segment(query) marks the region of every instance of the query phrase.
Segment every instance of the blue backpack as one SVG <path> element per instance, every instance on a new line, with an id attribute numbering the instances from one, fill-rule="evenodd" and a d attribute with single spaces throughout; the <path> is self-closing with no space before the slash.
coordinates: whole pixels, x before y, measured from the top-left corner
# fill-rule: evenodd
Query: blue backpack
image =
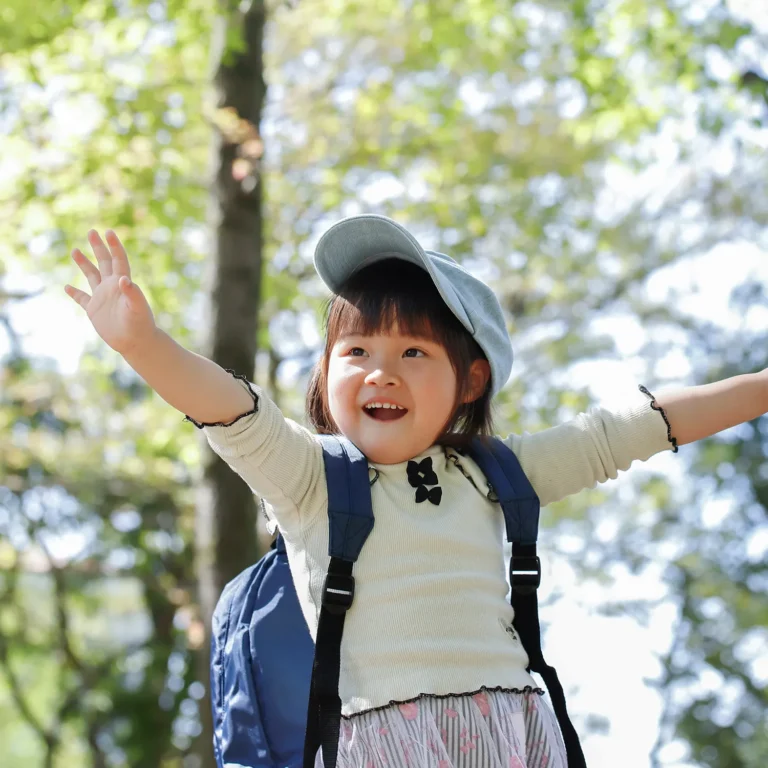
<path id="1" fill-rule="evenodd" d="M 218 602 L 212 620 L 211 678 L 215 757 L 219 768 L 277 768 L 301 766 L 314 646 L 301 611 L 290 573 L 283 537 L 278 536 L 270 551 L 254 565 L 244 571 L 226 586 Z"/>
<path id="2" fill-rule="evenodd" d="M 328 493 L 330 563 L 324 587 L 315 647 L 303 619 L 280 537 L 267 555 L 226 586 L 213 616 L 211 679 L 215 756 L 220 768 L 313 768 L 317 749 L 322 749 L 324 768 L 335 768 L 341 713 L 339 694 L 340 651 L 345 615 L 354 598 L 353 565 L 374 525 L 367 460 L 354 445 L 342 437 L 321 435 Z M 542 656 L 537 594 L 542 572 L 536 550 L 540 504 L 514 453 L 497 438 L 476 438 L 467 451 L 484 473 L 504 513 L 507 540 L 513 545 L 510 564 L 511 602 L 515 613 L 514 626 L 529 657 L 529 670 L 538 673 L 545 682 L 565 743 L 569 768 L 587 768 L 578 738 L 568 715 L 562 688 L 555 671 Z"/>

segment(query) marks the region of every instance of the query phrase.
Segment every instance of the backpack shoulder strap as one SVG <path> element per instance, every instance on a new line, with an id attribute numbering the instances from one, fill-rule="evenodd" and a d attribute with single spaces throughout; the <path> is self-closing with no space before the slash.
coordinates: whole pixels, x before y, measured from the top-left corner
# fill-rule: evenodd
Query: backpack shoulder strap
<path id="1" fill-rule="evenodd" d="M 324 585 L 319 615 L 309 700 L 304 751 L 304 768 L 313 768 L 317 751 L 321 748 L 325 768 L 336 768 L 341 715 L 341 702 L 338 691 L 340 672 L 340 650 L 346 613 L 353 603 L 355 584 L 352 569 L 374 524 L 367 459 L 350 441 L 343 437 L 320 435 L 328 490 L 329 544 L 330 563 Z"/>
<path id="2" fill-rule="evenodd" d="M 470 445 L 469 453 L 484 473 L 501 505 L 504 514 L 507 538 L 510 543 L 533 544 L 537 541 L 540 511 L 539 499 L 513 451 L 497 438 L 475 438 Z"/>
<path id="3" fill-rule="evenodd" d="M 513 451 L 498 438 L 474 438 L 468 452 L 484 473 L 502 507 L 508 541 L 512 544 L 509 572 L 512 605 L 514 612 L 514 624 L 529 660 L 529 670 L 540 674 L 549 692 L 565 744 L 569 768 L 587 768 L 577 734 L 568 714 L 563 689 L 555 669 L 545 662 L 541 646 L 541 636 L 537 592 L 541 579 L 541 567 L 536 546 L 540 513 L 540 501 Z"/>
<path id="4" fill-rule="evenodd" d="M 328 494 L 329 536 L 329 555 L 350 562 L 355 562 L 374 524 L 371 500 L 367 459 L 348 439 L 333 435 L 318 435 L 322 446 Z"/>

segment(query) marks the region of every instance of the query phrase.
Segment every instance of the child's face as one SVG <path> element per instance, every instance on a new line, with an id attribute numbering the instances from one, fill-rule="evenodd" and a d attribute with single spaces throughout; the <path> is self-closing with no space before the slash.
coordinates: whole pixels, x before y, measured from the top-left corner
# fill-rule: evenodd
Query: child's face
<path id="1" fill-rule="evenodd" d="M 393 331 L 392 335 L 348 335 L 339 338 L 331 349 L 328 371 L 328 403 L 331 414 L 340 431 L 358 447 L 370 461 L 383 464 L 399 463 L 413 458 L 431 446 L 442 432 L 456 404 L 457 379 L 445 348 L 437 342 L 403 335 Z M 366 408 L 371 403 L 394 404 L 404 409 Z"/>

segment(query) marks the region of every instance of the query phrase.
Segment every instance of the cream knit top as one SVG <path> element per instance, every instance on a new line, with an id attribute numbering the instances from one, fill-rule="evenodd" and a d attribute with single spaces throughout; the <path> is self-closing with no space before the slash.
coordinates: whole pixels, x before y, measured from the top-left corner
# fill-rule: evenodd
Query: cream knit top
<path id="1" fill-rule="evenodd" d="M 503 557 L 503 515 L 499 504 L 488 501 L 488 483 L 473 460 L 435 445 L 414 460 L 430 459 L 443 495 L 439 504 L 415 501 L 415 488 L 407 481 L 406 462 L 392 465 L 370 464 L 375 525 L 354 568 L 357 593 L 347 615 L 341 651 L 340 697 L 344 716 L 429 694 L 460 694 L 488 688 L 522 689 L 538 685 L 526 671 L 527 657 L 515 634 L 506 630 L 513 620 Z M 311 432 L 285 417 L 257 386 L 251 385 L 258 397 L 257 410 L 225 426 L 203 425 L 209 445 L 267 502 L 283 536 L 301 608 L 313 639 L 316 633 L 322 589 L 328 563 L 327 494 L 321 446 Z M 517 456 L 543 506 L 613 477 L 636 461 L 671 447 L 663 417 L 645 401 L 617 412 L 595 409 L 559 426 L 535 434 L 511 435 L 504 440 Z"/>

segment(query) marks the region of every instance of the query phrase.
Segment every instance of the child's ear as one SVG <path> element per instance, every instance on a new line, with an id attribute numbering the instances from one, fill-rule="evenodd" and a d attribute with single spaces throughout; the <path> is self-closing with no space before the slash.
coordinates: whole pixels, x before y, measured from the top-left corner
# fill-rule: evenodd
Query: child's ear
<path id="1" fill-rule="evenodd" d="M 463 399 L 463 403 L 468 403 L 476 400 L 481 397 L 485 389 L 490 378 L 490 367 L 488 361 L 484 359 L 475 359 L 471 365 L 469 373 L 470 385 L 470 390 L 468 395 Z"/>

